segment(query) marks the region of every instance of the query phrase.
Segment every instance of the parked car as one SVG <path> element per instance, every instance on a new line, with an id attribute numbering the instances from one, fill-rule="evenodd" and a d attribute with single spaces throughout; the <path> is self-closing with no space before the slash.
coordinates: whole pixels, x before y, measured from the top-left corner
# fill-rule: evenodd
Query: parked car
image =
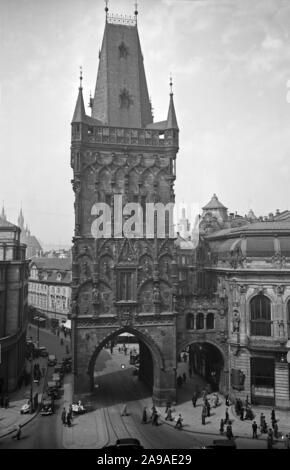
<path id="1" fill-rule="evenodd" d="M 53 373 L 52 376 L 51 380 L 53 383 L 54 381 L 56 385 L 59 389 L 61 386 L 61 378 L 59 373 Z"/>
<path id="2" fill-rule="evenodd" d="M 42 346 L 38 348 L 39 352 L 41 357 L 48 357 L 49 355 L 48 351 L 47 351 L 46 347 Z"/>
<path id="3" fill-rule="evenodd" d="M 57 364 L 57 360 L 55 355 L 50 354 L 48 357 L 48 366 L 55 366 Z"/>
<path id="4" fill-rule="evenodd" d="M 236 444 L 234 440 L 222 439 L 216 439 L 218 440 L 213 440 L 213 444 L 208 446 L 203 447 L 206 449 L 225 449 L 223 448 L 235 449 L 237 448 Z"/>
<path id="5" fill-rule="evenodd" d="M 28 402 L 24 404 L 21 408 L 20 413 L 22 414 L 26 414 L 30 413 L 31 409 L 31 405 L 29 400 Z"/>

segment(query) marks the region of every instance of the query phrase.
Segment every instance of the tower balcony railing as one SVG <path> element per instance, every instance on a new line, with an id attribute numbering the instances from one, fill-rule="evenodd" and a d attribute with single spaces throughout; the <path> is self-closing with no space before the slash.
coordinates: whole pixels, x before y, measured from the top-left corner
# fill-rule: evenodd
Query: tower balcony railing
<path id="1" fill-rule="evenodd" d="M 160 147 L 167 147 L 178 146 L 178 131 L 173 129 L 166 130 L 162 131 L 153 129 L 142 129 L 117 127 L 99 126 L 91 126 L 83 124 L 73 124 L 72 129 L 72 141 L 80 141 L 80 140 L 92 143 L 123 145 L 130 145 Z"/>

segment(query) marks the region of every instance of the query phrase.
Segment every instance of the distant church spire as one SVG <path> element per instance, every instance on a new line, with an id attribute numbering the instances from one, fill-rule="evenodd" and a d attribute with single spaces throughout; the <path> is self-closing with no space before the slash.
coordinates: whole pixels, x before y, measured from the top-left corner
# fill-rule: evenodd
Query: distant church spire
<path id="1" fill-rule="evenodd" d="M 5 212 L 4 206 L 4 202 L 3 200 L 2 210 L 0 218 L 5 221 L 7 220 L 7 218 Z"/>
<path id="2" fill-rule="evenodd" d="M 136 0 L 135 5 L 135 11 L 134 12 L 136 24 L 137 25 L 138 10 L 138 4 Z"/>
<path id="3" fill-rule="evenodd" d="M 167 129 L 178 129 L 177 119 L 176 116 L 174 104 L 173 95 L 173 85 L 172 76 L 170 73 L 170 101 L 167 119 Z"/>
<path id="4" fill-rule="evenodd" d="M 18 219 L 18 225 L 21 229 L 22 231 L 24 228 L 24 218 L 22 210 L 22 208 L 21 206 L 20 213 Z"/>

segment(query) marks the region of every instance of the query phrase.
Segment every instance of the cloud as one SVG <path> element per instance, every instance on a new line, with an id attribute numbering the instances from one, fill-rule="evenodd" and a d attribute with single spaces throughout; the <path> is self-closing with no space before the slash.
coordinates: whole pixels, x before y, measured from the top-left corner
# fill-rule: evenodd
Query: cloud
<path id="1" fill-rule="evenodd" d="M 263 49 L 270 50 L 276 50 L 282 47 L 284 43 L 283 42 L 280 38 L 274 38 L 268 35 L 267 35 L 265 39 L 263 40 L 262 45 L 261 45 Z"/>

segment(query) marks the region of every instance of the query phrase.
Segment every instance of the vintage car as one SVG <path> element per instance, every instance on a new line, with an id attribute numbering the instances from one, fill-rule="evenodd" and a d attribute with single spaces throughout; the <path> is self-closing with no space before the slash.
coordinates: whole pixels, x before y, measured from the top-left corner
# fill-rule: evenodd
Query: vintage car
<path id="1" fill-rule="evenodd" d="M 40 414 L 43 416 L 48 416 L 53 414 L 54 410 L 54 402 L 53 398 L 48 398 L 43 401 L 43 402 Z"/>
<path id="2" fill-rule="evenodd" d="M 50 354 L 48 357 L 48 366 L 55 366 L 57 364 L 57 360 L 55 355 Z"/>

